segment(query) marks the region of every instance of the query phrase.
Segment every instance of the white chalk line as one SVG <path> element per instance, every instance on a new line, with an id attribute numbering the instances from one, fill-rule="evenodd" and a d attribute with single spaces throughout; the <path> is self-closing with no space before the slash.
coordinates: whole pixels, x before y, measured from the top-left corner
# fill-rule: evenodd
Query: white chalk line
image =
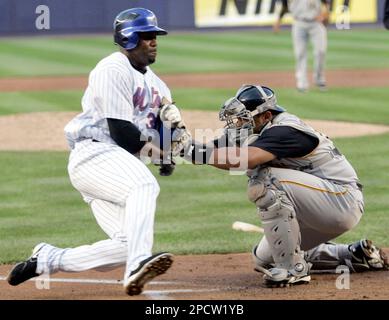
<path id="1" fill-rule="evenodd" d="M 101 284 L 123 284 L 123 280 L 103 279 L 94 279 L 72 278 L 58 278 L 40 277 L 36 277 L 28 280 L 29 281 L 46 281 L 50 282 L 67 283 L 80 283 Z M 180 284 L 179 282 L 165 281 L 151 281 L 153 282 L 149 282 L 149 284 L 156 285 L 175 285 Z M 6 280 L 6 277 L 0 276 L 0 281 L 2 281 Z"/>
<path id="2" fill-rule="evenodd" d="M 105 284 L 114 285 L 123 284 L 123 280 L 103 279 L 91 279 L 69 278 L 53 278 L 38 277 L 27 280 L 30 281 L 36 281 L 40 282 L 47 281 L 51 283 L 57 282 L 58 283 L 72 283 L 95 284 Z M 220 291 L 217 289 L 168 289 L 164 290 L 144 290 L 142 294 L 149 295 L 153 298 L 168 299 L 164 294 L 181 293 L 188 293 L 205 292 Z M 179 285 L 183 282 L 168 281 L 152 281 L 147 284 L 152 285 Z M 7 277 L 0 276 L 0 281 L 5 281 Z"/>

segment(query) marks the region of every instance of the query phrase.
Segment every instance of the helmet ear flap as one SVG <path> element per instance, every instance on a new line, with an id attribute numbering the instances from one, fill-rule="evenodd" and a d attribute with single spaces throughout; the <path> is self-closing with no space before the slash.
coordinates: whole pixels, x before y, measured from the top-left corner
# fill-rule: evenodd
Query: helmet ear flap
<path id="1" fill-rule="evenodd" d="M 128 41 L 129 41 L 127 37 L 123 37 L 121 40 L 122 45 L 125 47 L 128 43 Z"/>
<path id="2" fill-rule="evenodd" d="M 117 44 L 123 48 L 127 50 L 129 50 L 133 49 L 138 45 L 139 41 L 139 36 L 137 32 L 133 32 L 126 35 L 126 36 L 121 33 L 117 33 L 114 38 L 115 40 L 115 44 Z"/>

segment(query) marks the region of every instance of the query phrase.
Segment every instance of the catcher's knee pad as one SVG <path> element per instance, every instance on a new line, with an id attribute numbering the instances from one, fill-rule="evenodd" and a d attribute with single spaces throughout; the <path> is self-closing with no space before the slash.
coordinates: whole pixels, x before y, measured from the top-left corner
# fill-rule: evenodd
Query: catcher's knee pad
<path id="1" fill-rule="evenodd" d="M 258 208 L 266 208 L 275 202 L 275 190 L 282 189 L 276 178 L 272 176 L 271 169 L 266 167 L 266 168 L 250 170 L 248 173 L 249 176 L 248 189 L 247 191 L 249 200 L 255 203 Z"/>
<path id="2" fill-rule="evenodd" d="M 299 227 L 294 208 L 286 193 L 282 190 L 281 186 L 276 177 L 272 175 L 270 168 L 265 168 L 260 170 L 249 178 L 248 195 L 250 200 L 256 204 L 265 231 L 265 235 L 271 249 L 274 261 L 277 268 L 287 269 L 291 273 L 297 274 L 307 272 L 308 266 L 304 259 L 303 253 L 300 249 L 301 240 Z"/>

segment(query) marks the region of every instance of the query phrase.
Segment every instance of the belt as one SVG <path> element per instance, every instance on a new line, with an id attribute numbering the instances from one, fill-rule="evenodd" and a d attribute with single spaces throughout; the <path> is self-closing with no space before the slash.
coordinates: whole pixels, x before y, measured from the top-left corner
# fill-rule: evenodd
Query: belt
<path id="1" fill-rule="evenodd" d="M 357 189 L 362 192 L 363 188 L 363 185 L 358 182 L 353 182 L 355 183 L 350 183 L 350 184 L 353 188 Z"/>
<path id="2" fill-rule="evenodd" d="M 341 183 L 332 181 L 333 184 L 341 186 L 350 186 L 354 189 L 356 189 L 362 192 L 363 188 L 363 185 L 358 182 L 345 183 Z"/>
<path id="3" fill-rule="evenodd" d="M 310 19 L 300 18 L 302 19 L 298 18 L 300 19 L 294 19 L 297 21 L 309 23 L 317 21 L 314 19 Z"/>

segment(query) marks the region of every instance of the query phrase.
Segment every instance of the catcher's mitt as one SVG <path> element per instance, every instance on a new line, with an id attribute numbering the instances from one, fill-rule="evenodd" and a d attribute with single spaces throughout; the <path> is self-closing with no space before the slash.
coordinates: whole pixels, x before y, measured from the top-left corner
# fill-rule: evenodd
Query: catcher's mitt
<path id="1" fill-rule="evenodd" d="M 159 170 L 160 177 L 161 176 L 168 176 L 172 175 L 175 168 L 175 164 L 173 163 L 169 164 L 161 164 Z"/>

